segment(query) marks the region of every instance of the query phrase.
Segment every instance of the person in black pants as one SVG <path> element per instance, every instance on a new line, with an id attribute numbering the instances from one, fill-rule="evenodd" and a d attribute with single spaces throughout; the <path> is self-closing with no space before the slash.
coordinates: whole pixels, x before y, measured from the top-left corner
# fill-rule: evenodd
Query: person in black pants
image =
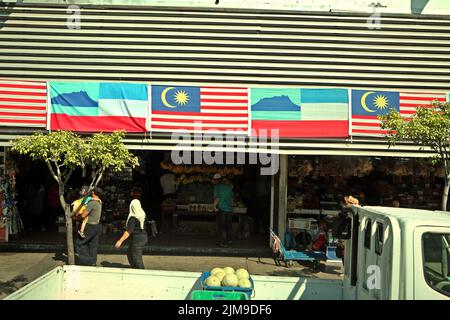
<path id="1" fill-rule="evenodd" d="M 102 207 L 102 203 L 97 194 L 98 190 L 92 191 L 90 195 L 92 199 L 90 201 L 86 206 L 81 213 L 81 218 L 89 217 L 88 222 L 84 230 L 85 234 L 84 238 L 78 237 L 75 243 L 76 263 L 82 265 L 96 265 L 100 234 L 102 233 L 102 226 L 100 222 Z M 79 195 L 86 196 L 88 188 L 86 185 L 81 191 Z"/>
<path id="2" fill-rule="evenodd" d="M 214 184 L 214 211 L 217 212 L 217 235 L 218 241 L 217 245 L 221 247 L 227 247 L 232 244 L 232 222 L 233 200 L 233 187 L 231 183 L 228 179 L 223 179 L 219 173 L 216 173 L 213 177 L 212 183 Z"/>
<path id="3" fill-rule="evenodd" d="M 147 244 L 148 240 L 148 236 L 145 227 L 145 223 L 146 215 L 143 209 L 142 209 L 140 201 L 137 199 L 133 199 L 130 204 L 130 210 L 126 225 L 126 230 L 123 234 L 121 238 L 116 242 L 115 247 L 120 248 L 126 239 L 130 238 L 130 242 L 127 253 L 128 260 L 132 268 L 139 269 L 145 269 L 143 261 L 143 247 Z"/>

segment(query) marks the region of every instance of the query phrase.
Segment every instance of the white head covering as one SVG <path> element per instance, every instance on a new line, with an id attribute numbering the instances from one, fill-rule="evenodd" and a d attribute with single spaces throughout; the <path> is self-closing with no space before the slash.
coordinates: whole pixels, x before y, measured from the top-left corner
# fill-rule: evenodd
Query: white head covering
<path id="1" fill-rule="evenodd" d="M 144 225 L 146 216 L 145 211 L 142 209 L 140 201 L 137 199 L 135 199 L 131 201 L 130 205 L 129 214 L 127 219 L 127 223 L 128 225 L 128 220 L 132 217 L 133 217 L 139 220 L 141 228 L 142 229 L 144 229 Z"/>

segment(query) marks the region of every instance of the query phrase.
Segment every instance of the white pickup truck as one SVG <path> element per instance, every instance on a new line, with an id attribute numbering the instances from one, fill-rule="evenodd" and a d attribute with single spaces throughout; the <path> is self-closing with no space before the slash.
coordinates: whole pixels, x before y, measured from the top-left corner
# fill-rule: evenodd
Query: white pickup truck
<path id="1" fill-rule="evenodd" d="M 395 208 L 377 207 L 356 207 L 352 208 L 352 223 L 350 239 L 345 241 L 343 299 L 370 299 L 397 300 L 450 299 L 450 212 Z"/>
<path id="2" fill-rule="evenodd" d="M 326 300 L 383 299 L 389 300 L 440 299 L 450 299 L 450 213 L 446 212 L 380 207 L 365 207 L 353 206 L 347 219 L 342 219 L 350 228 L 343 228 L 340 237 L 345 237 L 345 272 L 343 280 L 332 280 L 295 277 L 261 276 L 252 276 L 254 283 L 253 300 L 301 300 L 322 299 Z M 193 290 L 201 290 L 200 273 L 188 272 L 66 266 L 57 268 L 7 297 L 5 299 L 137 299 L 175 300 L 190 299 Z"/>

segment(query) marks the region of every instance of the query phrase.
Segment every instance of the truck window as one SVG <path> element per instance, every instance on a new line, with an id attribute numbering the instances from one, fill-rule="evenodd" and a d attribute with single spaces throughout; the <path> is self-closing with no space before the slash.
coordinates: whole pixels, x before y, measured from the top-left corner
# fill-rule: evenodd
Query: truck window
<path id="1" fill-rule="evenodd" d="M 369 249 L 370 251 L 371 245 L 371 233 L 372 223 L 370 219 L 368 219 L 366 223 L 364 234 L 364 244 L 365 248 Z"/>
<path id="2" fill-rule="evenodd" d="M 380 255 L 382 254 L 384 238 L 384 227 L 382 223 L 378 222 L 376 224 L 376 235 L 375 250 L 376 254 Z"/>
<path id="3" fill-rule="evenodd" d="M 426 281 L 429 286 L 440 293 L 450 297 L 450 234 L 426 233 L 422 237 L 422 243 L 424 270 L 424 276 Z"/>

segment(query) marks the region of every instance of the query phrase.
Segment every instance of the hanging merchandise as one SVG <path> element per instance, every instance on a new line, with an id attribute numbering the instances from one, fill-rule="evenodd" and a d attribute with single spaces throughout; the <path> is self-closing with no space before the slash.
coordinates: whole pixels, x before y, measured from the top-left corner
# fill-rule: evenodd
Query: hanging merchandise
<path id="1" fill-rule="evenodd" d="M 146 166 L 145 157 L 141 155 L 136 156 L 138 157 L 139 166 L 136 169 L 141 175 L 145 175 L 146 171 Z"/>
<path id="2" fill-rule="evenodd" d="M 159 164 L 162 169 L 170 171 L 176 174 L 188 174 L 186 175 L 195 174 L 207 174 L 214 175 L 215 173 L 219 173 L 223 176 L 232 176 L 243 175 L 244 171 L 243 166 L 231 166 L 225 165 L 221 166 L 217 165 L 218 166 L 208 165 L 176 165 L 169 162 L 164 161 Z"/>
<path id="3" fill-rule="evenodd" d="M 320 177 L 349 177 L 353 176 L 362 177 L 371 173 L 374 169 L 371 158 L 361 157 L 358 158 L 354 157 L 332 156 L 323 156 L 325 157 L 318 158 L 314 161 L 307 159 L 293 159 L 289 161 L 289 177 L 298 177 L 300 178 L 309 176 L 311 173 L 314 178 Z"/>
<path id="4" fill-rule="evenodd" d="M 8 223 L 6 215 L 3 215 L 3 210 L 0 210 L 0 243 L 3 242 L 8 242 Z M 0 203 L 2 206 L 3 202 L 3 196 L 1 192 L 0 194 Z"/>
<path id="5" fill-rule="evenodd" d="M 14 160 L 8 160 L 6 167 L 6 175 L 0 178 L 0 190 L 2 207 L 0 221 L 0 228 L 4 228 L 3 233 L 4 235 L 2 239 L 0 235 L 0 241 L 3 240 L 7 242 L 10 236 L 18 236 L 24 228 L 17 206 L 16 197 L 16 179 L 17 167 Z"/>

